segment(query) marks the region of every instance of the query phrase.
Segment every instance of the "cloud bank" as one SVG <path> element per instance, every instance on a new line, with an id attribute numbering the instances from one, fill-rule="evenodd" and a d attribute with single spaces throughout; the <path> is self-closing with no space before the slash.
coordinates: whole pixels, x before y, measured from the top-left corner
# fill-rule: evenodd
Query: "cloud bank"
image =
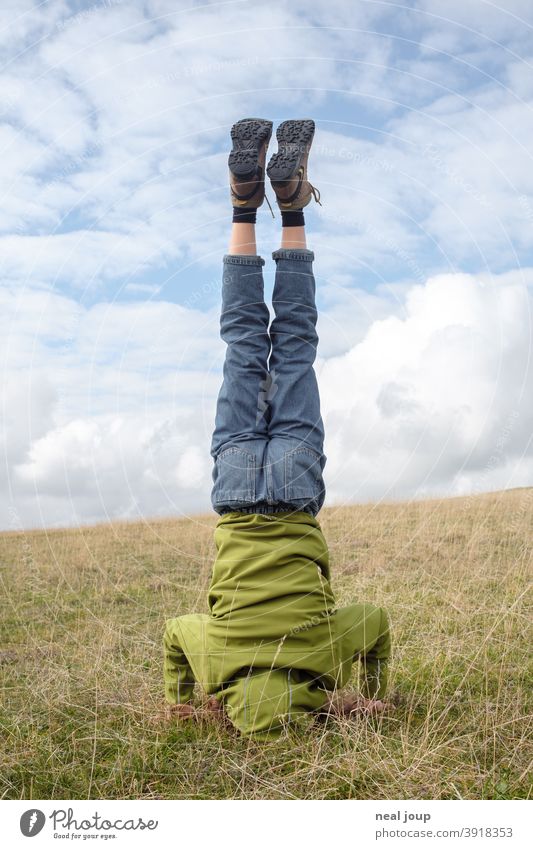
<path id="1" fill-rule="evenodd" d="M 80 312 L 77 303 L 39 294 L 3 302 L 4 332 L 12 367 L 31 358 L 32 370 L 24 377 L 8 383 L 2 442 L 5 461 L 2 483 L 6 516 L 16 504 L 20 522 L 58 524 L 160 515 L 184 515 L 209 509 L 211 470 L 209 447 L 223 348 L 217 337 L 217 316 L 167 303 L 97 307 Z M 344 353 L 320 359 L 317 364 L 326 430 L 328 503 L 442 494 L 451 495 L 529 484 L 533 470 L 533 447 L 531 437 L 533 383 L 531 322 L 533 300 L 520 272 L 494 278 L 442 273 L 399 294 L 396 313 L 368 322 L 360 340 Z M 338 319 L 327 313 L 320 320 L 332 332 L 339 330 Z"/>
<path id="2" fill-rule="evenodd" d="M 531 144 L 533 117 L 532 11 L 527 0 L 509 0 L 503 9 L 483 0 L 466 3 L 424 0 L 408 3 L 234 0 L 207 4 L 164 0 L 43 3 L 7 0 L 0 11 L 3 72 L 0 81 L 0 333 L 2 408 L 0 427 L 0 527 L 5 528 L 64 525 L 112 519 L 189 514 L 209 509 L 211 470 L 209 446 L 224 349 L 217 335 L 221 256 L 226 251 L 229 216 L 227 161 L 229 127 L 244 115 L 262 114 L 277 121 L 312 114 L 317 128 L 310 167 L 324 204 L 306 211 L 319 294 L 321 348 L 317 365 L 326 427 L 328 503 L 475 492 L 533 483 L 531 341 L 533 186 Z M 267 260 L 277 245 L 279 220 L 260 210 L 258 229 L 260 252 Z"/>

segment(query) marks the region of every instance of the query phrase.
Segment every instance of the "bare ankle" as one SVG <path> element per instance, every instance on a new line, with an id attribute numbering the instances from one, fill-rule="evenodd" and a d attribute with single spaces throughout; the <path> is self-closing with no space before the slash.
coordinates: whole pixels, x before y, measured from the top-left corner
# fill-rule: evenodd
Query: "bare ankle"
<path id="1" fill-rule="evenodd" d="M 281 237 L 281 248 L 290 249 L 307 249 L 305 227 L 301 227 L 283 227 Z"/>
<path id="2" fill-rule="evenodd" d="M 243 223 L 233 223 L 231 232 L 231 236 L 229 244 L 228 253 L 232 255 L 257 255 L 257 250 L 255 232 L 255 225 Z"/>

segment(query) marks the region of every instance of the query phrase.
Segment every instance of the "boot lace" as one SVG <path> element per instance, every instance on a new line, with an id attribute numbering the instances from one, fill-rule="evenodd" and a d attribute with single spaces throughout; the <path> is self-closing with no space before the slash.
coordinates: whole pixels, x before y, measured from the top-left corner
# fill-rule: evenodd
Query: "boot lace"
<path id="1" fill-rule="evenodd" d="M 320 199 L 320 191 L 310 183 L 309 182 L 310 189 L 315 201 L 320 205 L 322 205 Z"/>
<path id="2" fill-rule="evenodd" d="M 267 195 L 265 191 L 265 199 L 271 212 L 273 218 L 275 218 L 275 215 L 269 200 Z"/>

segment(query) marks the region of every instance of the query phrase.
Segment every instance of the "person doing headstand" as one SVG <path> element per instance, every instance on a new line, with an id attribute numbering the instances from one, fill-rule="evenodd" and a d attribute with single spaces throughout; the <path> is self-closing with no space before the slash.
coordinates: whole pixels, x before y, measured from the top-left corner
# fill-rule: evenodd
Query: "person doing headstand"
<path id="1" fill-rule="evenodd" d="M 243 734 L 262 739 L 279 736 L 294 721 L 307 714 L 374 712 L 383 710 L 391 643 L 387 614 L 383 608 L 361 602 L 337 608 L 331 586 L 328 548 L 316 516 L 324 503 L 324 431 L 314 364 L 317 348 L 314 253 L 307 248 L 303 209 L 313 196 L 320 203 L 319 191 L 308 181 L 307 164 L 315 129 L 313 120 L 285 120 L 277 129 L 278 149 L 266 167 L 282 216 L 282 246 L 271 254 L 276 264 L 272 323 L 264 299 L 263 258 L 257 254 L 255 235 L 256 210 L 264 201 L 266 154 L 273 122 L 250 117 L 237 122 L 231 129 L 233 147 L 228 157 L 233 219 L 229 251 L 223 258 L 221 335 L 227 346 L 211 449 L 214 462 L 211 500 L 218 517 L 215 532 L 216 556 L 208 596 L 209 614 L 190 614 L 167 620 L 163 637 L 165 698 L 171 714 L 183 719 L 197 714 L 192 703 L 195 681 L 210 695 L 207 709 L 221 714 Z M 348 698 L 339 691 L 347 684 L 355 661 L 362 663 L 362 694 Z"/>

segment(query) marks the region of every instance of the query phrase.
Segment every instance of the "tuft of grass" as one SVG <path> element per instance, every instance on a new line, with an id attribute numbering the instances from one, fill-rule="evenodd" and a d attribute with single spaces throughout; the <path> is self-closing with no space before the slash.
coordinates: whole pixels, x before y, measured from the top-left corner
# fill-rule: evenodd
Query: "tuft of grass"
<path id="1" fill-rule="evenodd" d="M 216 516 L 100 525 L 78 529 L 0 533 L 2 612 L 0 652 L 2 749 L 0 753 L 1 796 L 8 799 L 211 799 L 449 799 L 519 799 L 531 797 L 531 573 L 533 544 L 533 488 L 450 499 L 361 505 L 325 509 L 319 518 L 330 547 L 334 590 L 339 604 L 365 599 L 388 608 L 395 642 L 389 684 L 397 708 L 391 715 L 316 725 L 313 734 L 292 733 L 267 745 L 240 738 L 234 731 L 211 725 L 169 724 L 162 720 L 162 638 L 165 619 L 188 612 L 204 610 L 214 554 L 213 533 Z"/>

